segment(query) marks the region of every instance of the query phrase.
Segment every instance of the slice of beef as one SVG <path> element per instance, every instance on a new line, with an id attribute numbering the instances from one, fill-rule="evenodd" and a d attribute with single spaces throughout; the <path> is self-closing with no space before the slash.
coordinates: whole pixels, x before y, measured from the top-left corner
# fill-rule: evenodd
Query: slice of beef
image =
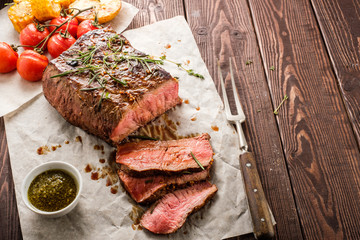
<path id="1" fill-rule="evenodd" d="M 217 191 L 217 187 L 206 181 L 205 181 L 184 189 L 178 190 L 165 196 L 156 202 L 145 212 L 140 221 L 140 224 L 145 228 L 154 233 L 161 234 L 166 234 L 175 232 L 183 225 L 189 215 L 193 212 L 201 208 Z"/>
<path id="2" fill-rule="evenodd" d="M 213 160 L 213 151 L 209 141 L 210 137 L 207 133 L 201 135 L 196 137 L 177 140 L 163 141 L 144 141 L 128 143 L 117 147 L 116 162 L 121 164 L 121 169 L 133 175 L 144 176 L 151 174 L 162 174 L 166 173 L 170 174 L 179 173 L 183 171 L 201 171 L 201 168 L 191 154 L 191 151 L 204 168 L 205 168 L 212 164 Z"/>
<path id="3" fill-rule="evenodd" d="M 105 28 L 88 32 L 80 38 L 66 51 L 50 62 L 43 75 L 43 91 L 46 98 L 53 107 L 69 122 L 111 143 L 118 143 L 135 130 L 181 102 L 178 96 L 178 81 L 162 68 L 148 56 L 132 47 L 126 39 L 109 28 Z"/>
<path id="4" fill-rule="evenodd" d="M 122 184 L 130 195 L 136 202 L 146 204 L 150 203 L 158 199 L 162 196 L 171 191 L 175 189 L 180 188 L 192 183 L 201 181 L 207 179 L 209 176 L 210 167 L 200 172 L 185 172 L 181 175 L 169 176 L 162 176 L 160 175 L 144 177 L 134 177 L 121 170 L 117 171 Z"/>

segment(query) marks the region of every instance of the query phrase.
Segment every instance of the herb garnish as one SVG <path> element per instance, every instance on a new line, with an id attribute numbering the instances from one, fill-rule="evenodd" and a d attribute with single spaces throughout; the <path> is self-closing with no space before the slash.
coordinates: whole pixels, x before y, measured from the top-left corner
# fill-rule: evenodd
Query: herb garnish
<path id="1" fill-rule="evenodd" d="M 277 111 L 279 110 L 281 106 L 285 101 L 286 99 L 287 101 L 288 97 L 286 94 L 283 99 L 279 105 L 275 110 L 273 113 L 276 115 L 280 112 Z"/>
<path id="2" fill-rule="evenodd" d="M 269 69 L 269 70 L 274 71 L 275 69 L 274 65 L 273 67 L 272 65 Z"/>
<path id="3" fill-rule="evenodd" d="M 69 66 L 78 67 L 50 77 L 52 78 L 66 76 L 70 74 L 76 75 L 83 74 L 89 74 L 89 79 L 87 87 L 80 89 L 80 91 L 90 91 L 97 90 L 102 91 L 97 106 L 99 110 L 104 99 L 109 99 L 109 92 L 105 89 L 107 89 L 106 85 L 110 79 L 115 81 L 109 84 L 118 83 L 124 87 L 128 87 L 128 82 L 115 73 L 115 69 L 119 69 L 118 65 L 124 62 L 128 66 L 123 69 L 126 70 L 133 71 L 134 66 L 135 67 L 141 66 L 147 75 L 144 79 L 145 81 L 156 75 L 158 70 L 155 66 L 151 66 L 150 63 L 163 65 L 165 60 L 174 64 L 186 71 L 189 75 L 204 79 L 203 75 L 195 73 L 193 69 L 187 69 L 182 66 L 182 64 L 166 59 L 166 56 L 162 56 L 158 59 L 154 59 L 154 57 L 149 55 L 134 55 L 125 50 L 123 52 L 123 46 L 129 43 L 125 39 L 116 34 L 107 38 L 105 44 L 105 50 L 103 44 L 99 45 L 88 46 L 85 50 L 79 51 L 70 59 L 66 59 Z M 95 81 L 101 86 L 90 86 Z M 130 95 L 130 101 L 137 101 L 134 97 Z M 114 47 L 114 44 L 120 44 L 120 47 Z M 149 140 L 158 140 L 153 138 L 152 138 Z M 101 50 L 103 54 L 99 54 Z"/>
<path id="4" fill-rule="evenodd" d="M 247 62 L 246 60 L 246 65 L 249 65 L 253 63 L 253 61 L 252 60 L 248 60 Z"/>
<path id="5" fill-rule="evenodd" d="M 191 150 L 190 152 L 193 158 L 202 170 L 206 170 L 205 169 L 202 165 L 197 159 L 193 153 L 192 152 Z"/>
<path id="6" fill-rule="evenodd" d="M 195 73 L 193 69 L 187 69 L 183 67 L 181 63 L 178 63 L 174 61 L 172 61 L 168 59 L 167 59 L 165 55 L 164 55 L 160 57 L 161 60 L 166 61 L 167 61 L 176 65 L 180 68 L 181 68 L 187 72 L 189 74 L 187 75 L 198 77 L 196 78 L 204 79 L 204 76 L 198 73 Z"/>
<path id="7" fill-rule="evenodd" d="M 99 110 L 101 108 L 101 104 L 104 98 L 105 99 L 109 99 L 109 93 L 105 91 L 102 92 L 97 108 L 98 107 Z"/>

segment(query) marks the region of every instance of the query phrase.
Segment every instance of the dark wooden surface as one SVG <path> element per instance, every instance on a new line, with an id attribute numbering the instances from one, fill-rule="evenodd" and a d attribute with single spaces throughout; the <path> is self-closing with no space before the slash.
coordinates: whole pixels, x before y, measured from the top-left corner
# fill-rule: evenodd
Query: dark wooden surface
<path id="1" fill-rule="evenodd" d="M 131 0 L 129 2 L 141 9 L 129 28 L 134 28 L 178 15 L 184 15 L 189 23 L 203 58 L 216 84 L 218 84 L 216 65 L 216 58 L 219 58 L 224 74 L 228 71 L 228 57 L 234 57 L 236 83 L 247 120 L 244 127 L 250 148 L 254 152 L 265 194 L 277 222 L 275 239 L 360 239 L 360 73 L 359 69 L 360 45 L 360 2 L 356 0 L 216 0 L 161 0 L 145 1 Z M 22 239 L 17 210 L 3 121 L 0 117 L 0 239 Z M 285 94 L 289 96 L 276 116 L 273 111 L 281 101 Z M 234 239 L 254 239 L 252 235 L 248 234 Z M 251 64 L 245 64 L 250 60 Z"/>

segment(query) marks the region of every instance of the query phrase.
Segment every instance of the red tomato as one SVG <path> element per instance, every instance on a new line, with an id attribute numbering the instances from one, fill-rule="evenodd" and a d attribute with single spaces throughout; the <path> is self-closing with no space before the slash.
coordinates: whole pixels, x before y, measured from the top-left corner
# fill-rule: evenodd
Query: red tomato
<path id="1" fill-rule="evenodd" d="M 18 57 L 18 53 L 14 51 L 11 47 L 11 46 L 4 42 L 0 42 L 0 73 L 6 73 L 16 69 L 16 65 Z"/>
<path id="2" fill-rule="evenodd" d="M 50 38 L 48 42 L 48 51 L 53 58 L 54 58 L 58 57 L 61 53 L 68 49 L 72 44 L 76 42 L 76 39 L 70 35 L 69 36 L 68 38 L 63 38 L 61 35 L 57 33 Z"/>
<path id="3" fill-rule="evenodd" d="M 29 23 L 20 33 L 20 41 L 22 45 L 26 45 L 35 46 L 39 43 L 45 38 L 49 35 L 49 30 L 46 28 L 42 31 L 37 30 L 37 29 L 34 23 Z M 43 49 L 45 50 L 46 46 L 46 43 L 42 43 L 41 46 L 37 47 L 39 48 L 44 45 L 45 45 Z M 23 47 L 26 49 L 34 49 L 31 47 Z"/>
<path id="4" fill-rule="evenodd" d="M 41 80 L 43 73 L 49 62 L 46 56 L 40 54 L 32 50 L 27 50 L 22 53 L 18 59 L 17 64 L 17 69 L 22 78 L 29 81 L 37 81 Z"/>
<path id="5" fill-rule="evenodd" d="M 59 28 L 57 32 L 61 30 L 62 30 L 63 33 L 67 29 L 70 34 L 75 38 L 76 38 L 77 34 L 78 24 L 78 20 L 75 18 L 74 18 L 68 22 L 61 27 Z M 64 17 L 60 16 L 51 20 L 50 25 L 59 25 L 61 24 L 70 18 L 71 18 L 70 16 Z M 55 26 L 50 26 L 49 29 L 50 33 L 51 32 L 55 29 Z"/>
<path id="6" fill-rule="evenodd" d="M 77 38 L 79 38 L 84 34 L 90 31 L 97 29 L 99 29 L 99 27 L 97 27 L 93 20 L 86 20 L 82 21 L 79 25 L 79 26 L 77 30 Z"/>

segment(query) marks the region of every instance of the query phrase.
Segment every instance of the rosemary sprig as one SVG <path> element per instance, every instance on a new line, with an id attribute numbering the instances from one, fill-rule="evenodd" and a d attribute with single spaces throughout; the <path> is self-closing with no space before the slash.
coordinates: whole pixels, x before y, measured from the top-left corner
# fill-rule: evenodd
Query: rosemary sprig
<path id="1" fill-rule="evenodd" d="M 97 74 L 94 74 L 92 78 L 89 80 L 88 85 L 90 85 L 96 78 L 97 80 L 97 76 L 98 77 L 100 73 L 95 73 Z"/>
<path id="2" fill-rule="evenodd" d="M 99 89 L 103 89 L 105 87 L 101 86 L 100 87 L 88 88 L 83 88 L 79 90 L 81 91 L 90 91 Z"/>
<path id="3" fill-rule="evenodd" d="M 94 65 L 87 65 L 84 67 L 78 68 L 66 71 L 62 73 L 55 75 L 51 76 L 51 78 L 60 77 L 68 75 L 72 73 L 73 73 L 77 74 L 82 73 L 88 70 L 91 71 L 93 71 L 98 69 L 101 67 Z"/>
<path id="4" fill-rule="evenodd" d="M 99 48 L 101 46 L 95 47 L 96 46 L 92 46 L 88 47 L 88 49 L 89 51 L 84 52 L 80 52 L 80 53 L 79 57 L 75 58 L 78 60 L 82 60 L 82 63 L 86 65 L 87 64 L 92 62 L 93 58 L 94 55 Z"/>
<path id="5" fill-rule="evenodd" d="M 202 170 L 206 170 L 205 169 L 201 163 L 200 163 L 192 152 L 191 150 L 190 152 L 193 158 Z"/>
<path id="6" fill-rule="evenodd" d="M 98 105 L 98 109 L 102 108 L 101 107 L 101 105 L 103 101 L 103 99 L 109 99 L 109 93 L 105 91 L 103 91 L 100 97 L 100 99 Z"/>
<path id="7" fill-rule="evenodd" d="M 117 82 L 123 85 L 123 86 L 127 86 L 127 82 L 125 81 L 121 81 L 123 80 L 118 79 L 112 75 L 110 74 L 108 74 L 111 78 L 112 79 Z"/>
<path id="8" fill-rule="evenodd" d="M 276 115 L 279 113 L 278 111 L 283 103 L 288 99 L 288 97 L 286 94 L 283 99 L 279 105 L 275 110 L 273 113 Z"/>
<path id="9" fill-rule="evenodd" d="M 111 45 L 112 45 L 112 43 L 116 41 L 116 40 L 120 38 L 119 35 L 115 34 L 114 36 L 108 38 L 107 45 L 109 49 L 113 52 L 119 51 L 118 50 L 114 50 Z M 122 44 L 123 40 L 121 39 L 121 46 L 123 43 Z"/>

